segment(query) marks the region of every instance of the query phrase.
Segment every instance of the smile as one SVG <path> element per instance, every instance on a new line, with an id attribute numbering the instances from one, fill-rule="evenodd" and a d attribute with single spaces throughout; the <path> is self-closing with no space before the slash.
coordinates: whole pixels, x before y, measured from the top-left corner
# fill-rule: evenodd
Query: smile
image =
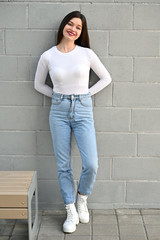
<path id="1" fill-rule="evenodd" d="M 76 35 L 71 32 L 71 31 L 67 31 L 67 32 L 70 36 L 74 36 Z"/>

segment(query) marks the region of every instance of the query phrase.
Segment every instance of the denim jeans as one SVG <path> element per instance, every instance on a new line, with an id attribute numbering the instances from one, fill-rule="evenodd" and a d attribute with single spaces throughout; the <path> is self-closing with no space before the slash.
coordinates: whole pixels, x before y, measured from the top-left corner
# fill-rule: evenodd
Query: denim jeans
<path id="1" fill-rule="evenodd" d="M 71 136 L 73 131 L 74 136 L 81 156 L 82 162 L 82 170 L 78 186 L 78 191 L 83 194 L 87 195 L 91 194 L 96 177 L 98 166 L 98 158 L 96 140 L 95 130 L 94 125 L 92 105 L 92 99 L 90 93 L 78 95 L 65 95 L 54 92 L 52 96 L 52 102 L 50 110 L 49 119 L 50 129 L 51 133 L 54 152 L 56 158 L 58 174 L 58 178 L 61 192 L 63 200 L 65 204 L 74 203 L 75 201 L 75 191 L 73 173 L 72 169 L 71 150 Z"/>

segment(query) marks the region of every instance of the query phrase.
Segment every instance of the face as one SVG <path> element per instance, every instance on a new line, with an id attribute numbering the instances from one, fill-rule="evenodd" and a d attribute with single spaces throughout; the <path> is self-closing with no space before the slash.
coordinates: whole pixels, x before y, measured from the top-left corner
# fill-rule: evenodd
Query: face
<path id="1" fill-rule="evenodd" d="M 82 30 L 82 20 L 79 18 L 72 18 L 65 26 L 63 30 L 63 36 L 69 40 L 73 40 L 74 41 L 78 39 L 81 34 Z"/>

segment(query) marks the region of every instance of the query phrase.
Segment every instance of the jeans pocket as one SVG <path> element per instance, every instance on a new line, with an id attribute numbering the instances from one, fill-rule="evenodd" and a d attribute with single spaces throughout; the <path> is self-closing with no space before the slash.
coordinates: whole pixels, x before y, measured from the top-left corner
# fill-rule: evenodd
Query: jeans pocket
<path id="1" fill-rule="evenodd" d="M 85 107 L 91 108 L 92 106 L 92 98 L 90 97 L 83 97 L 85 98 L 81 98 L 80 101 L 81 105 Z"/>
<path id="2" fill-rule="evenodd" d="M 52 104 L 55 105 L 59 105 L 62 101 L 62 99 L 60 98 L 53 97 L 52 100 Z"/>

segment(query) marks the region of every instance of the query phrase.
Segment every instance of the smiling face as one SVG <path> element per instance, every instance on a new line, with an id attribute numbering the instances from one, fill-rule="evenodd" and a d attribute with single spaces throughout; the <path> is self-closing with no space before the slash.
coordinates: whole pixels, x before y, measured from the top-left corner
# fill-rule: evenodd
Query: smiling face
<path id="1" fill-rule="evenodd" d="M 82 31 L 82 20 L 79 18 L 72 18 L 65 26 L 63 30 L 63 37 L 69 40 L 73 40 L 73 41 L 77 40 L 80 36 Z"/>

